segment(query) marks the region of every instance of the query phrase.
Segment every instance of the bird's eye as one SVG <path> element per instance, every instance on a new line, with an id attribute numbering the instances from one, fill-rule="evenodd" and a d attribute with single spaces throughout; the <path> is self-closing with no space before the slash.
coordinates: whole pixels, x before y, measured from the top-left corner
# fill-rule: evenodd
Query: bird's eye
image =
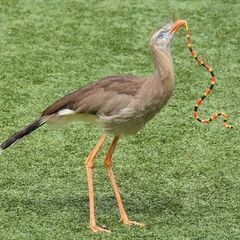
<path id="1" fill-rule="evenodd" d="M 160 32 L 158 36 L 160 39 L 163 39 L 165 35 L 164 32 Z"/>

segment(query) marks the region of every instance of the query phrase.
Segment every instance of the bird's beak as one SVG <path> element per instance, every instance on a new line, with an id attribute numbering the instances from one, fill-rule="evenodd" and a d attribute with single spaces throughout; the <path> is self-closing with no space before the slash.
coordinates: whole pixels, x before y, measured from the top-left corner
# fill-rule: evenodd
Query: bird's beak
<path id="1" fill-rule="evenodd" d="M 170 35 L 173 36 L 173 35 L 177 30 L 178 32 L 178 29 L 187 24 L 186 21 L 182 20 L 178 20 L 174 22 L 170 31 Z"/>

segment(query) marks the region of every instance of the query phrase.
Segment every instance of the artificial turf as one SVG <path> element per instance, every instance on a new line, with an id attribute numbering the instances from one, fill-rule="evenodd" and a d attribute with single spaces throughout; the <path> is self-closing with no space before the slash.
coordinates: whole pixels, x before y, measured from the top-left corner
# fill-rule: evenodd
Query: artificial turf
<path id="1" fill-rule="evenodd" d="M 118 212 L 102 161 L 103 154 L 107 147 L 107 143 L 97 160 L 94 172 L 95 182 L 97 223 L 101 226 L 105 225 L 112 230 L 112 234 L 93 234 L 88 228 L 88 198 L 84 159 L 101 134 L 101 130 L 80 123 L 76 123 L 60 129 L 51 129 L 44 126 L 33 134 L 6 151 L 0 157 L 0 239 L 6 240 L 15 239 L 23 240 L 37 239 L 41 240 L 102 239 L 240 239 L 240 193 L 239 94 L 240 90 L 239 73 L 240 5 L 239 1 L 210 0 L 198 1 L 165 1 L 161 0 L 135 1 L 111 0 L 107 1 L 41 0 L 0 0 L 0 140 L 4 140 L 11 134 L 36 118 L 41 111 L 59 97 L 88 83 L 107 75 L 124 73 L 138 75 L 150 75 L 153 69 L 148 45 L 151 34 L 161 23 L 172 19 L 173 14 L 176 18 L 187 20 L 191 29 L 193 47 L 209 64 L 213 66 L 218 77 L 218 82 L 213 93 L 200 109 L 202 115 L 207 116 L 218 110 L 225 110 L 236 128 L 231 130 L 222 128 L 219 120 L 207 126 L 195 122 L 192 116 L 194 100 L 200 96 L 209 82 L 209 76 L 190 56 L 185 41 L 185 34 L 183 30 L 177 33 L 172 43 L 172 53 L 175 72 L 175 93 L 167 106 L 135 136 L 121 139 L 114 157 L 114 169 L 128 215 L 131 219 L 146 223 L 146 228 L 124 227 L 118 221 Z"/>

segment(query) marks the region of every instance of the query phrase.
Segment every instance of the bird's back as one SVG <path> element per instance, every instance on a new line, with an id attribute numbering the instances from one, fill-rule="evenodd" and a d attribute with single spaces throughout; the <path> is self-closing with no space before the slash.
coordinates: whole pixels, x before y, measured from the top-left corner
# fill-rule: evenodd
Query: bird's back
<path id="1" fill-rule="evenodd" d="M 42 116 L 50 115 L 58 112 L 62 110 L 67 109 L 72 110 L 79 114 L 82 113 L 96 115 L 106 114 L 107 115 L 113 115 L 117 113 L 128 105 L 137 94 L 143 85 L 144 81 L 144 78 L 142 78 L 131 76 L 110 76 L 92 83 L 59 99 L 43 111 Z"/>

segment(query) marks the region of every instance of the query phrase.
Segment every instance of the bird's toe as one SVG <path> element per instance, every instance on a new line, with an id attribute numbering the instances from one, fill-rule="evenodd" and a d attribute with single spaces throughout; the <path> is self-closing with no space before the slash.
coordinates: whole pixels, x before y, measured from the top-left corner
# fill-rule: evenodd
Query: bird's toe
<path id="1" fill-rule="evenodd" d="M 145 225 L 145 224 L 134 221 L 128 220 L 129 219 L 125 220 L 121 220 L 122 223 L 127 226 L 131 226 L 136 225 L 134 226 L 144 227 Z"/>
<path id="2" fill-rule="evenodd" d="M 90 229 L 94 232 L 102 232 L 111 233 L 111 231 L 105 228 L 100 227 L 96 225 L 92 226 L 90 226 Z"/>

